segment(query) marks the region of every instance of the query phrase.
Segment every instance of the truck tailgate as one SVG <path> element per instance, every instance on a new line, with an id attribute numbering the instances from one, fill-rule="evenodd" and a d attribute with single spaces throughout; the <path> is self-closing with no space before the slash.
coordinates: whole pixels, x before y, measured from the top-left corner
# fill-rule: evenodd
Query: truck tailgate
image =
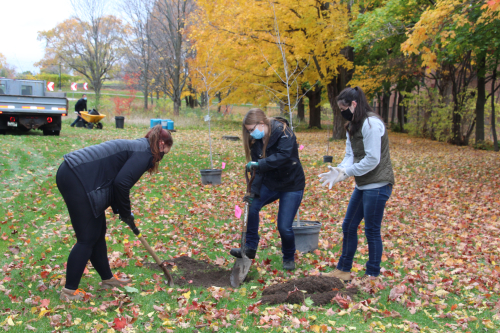
<path id="1" fill-rule="evenodd" d="M 0 112 L 6 114 L 11 112 L 20 113 L 56 114 L 67 115 L 68 111 L 68 103 L 67 98 L 59 97 L 24 96 L 14 95 L 0 95 Z"/>

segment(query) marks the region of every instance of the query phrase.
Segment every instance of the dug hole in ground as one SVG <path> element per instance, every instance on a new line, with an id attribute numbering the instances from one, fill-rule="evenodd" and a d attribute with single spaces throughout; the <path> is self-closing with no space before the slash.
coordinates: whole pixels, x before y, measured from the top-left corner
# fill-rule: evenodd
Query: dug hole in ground
<path id="1" fill-rule="evenodd" d="M 286 282 L 268 286 L 263 290 L 262 295 L 261 302 L 272 305 L 285 303 L 288 304 L 304 304 L 305 300 L 310 298 L 315 306 L 331 304 L 333 299 L 339 294 L 344 297 L 348 295 L 351 299 L 355 299 L 360 293 L 358 288 L 354 286 L 347 288 L 344 286 L 343 282 L 336 278 L 317 276 L 309 276 L 304 278 L 292 279 Z M 193 286 L 209 287 L 213 286 L 226 288 L 231 287 L 230 280 L 231 270 L 227 270 L 201 260 L 197 260 L 187 256 L 181 256 L 167 261 L 172 265 L 168 265 L 176 286 L 188 285 Z M 145 263 L 144 266 L 151 269 L 161 271 L 160 267 L 154 263 Z M 252 279 L 251 274 L 248 275 L 246 281 Z M 171 269 L 175 264 L 176 270 Z"/>

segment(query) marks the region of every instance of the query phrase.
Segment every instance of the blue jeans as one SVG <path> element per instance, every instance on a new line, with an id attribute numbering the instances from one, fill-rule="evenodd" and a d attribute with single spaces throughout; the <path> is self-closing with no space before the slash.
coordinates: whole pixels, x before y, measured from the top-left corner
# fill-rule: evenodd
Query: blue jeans
<path id="1" fill-rule="evenodd" d="M 282 244 L 283 261 L 294 261 L 295 247 L 295 239 L 292 225 L 294 218 L 302 200 L 304 190 L 289 192 L 282 192 L 272 191 L 262 184 L 260 191 L 260 197 L 254 199 L 249 209 L 246 242 L 246 246 L 252 249 L 257 249 L 260 238 L 258 233 L 259 223 L 259 213 L 262 207 L 279 199 L 278 223 L 278 230 L 281 236 Z"/>
<path id="2" fill-rule="evenodd" d="M 350 272 L 353 264 L 353 259 L 357 249 L 358 239 L 357 229 L 363 217 L 365 221 L 365 234 L 368 243 L 369 257 L 366 267 L 366 275 L 377 276 L 380 274 L 380 266 L 383 248 L 380 230 L 386 203 L 392 194 L 392 184 L 387 185 L 379 188 L 364 190 L 355 189 L 350 199 L 342 227 L 343 231 L 343 239 L 342 254 L 336 268 L 345 272 Z"/>

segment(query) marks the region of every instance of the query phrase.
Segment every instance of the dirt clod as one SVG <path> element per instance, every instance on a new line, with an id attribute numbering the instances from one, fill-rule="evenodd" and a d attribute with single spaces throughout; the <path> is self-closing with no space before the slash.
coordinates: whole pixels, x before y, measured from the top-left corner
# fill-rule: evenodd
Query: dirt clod
<path id="1" fill-rule="evenodd" d="M 331 300 L 339 293 L 344 296 L 347 295 L 353 298 L 357 295 L 358 291 L 356 287 L 347 289 L 345 288 L 343 282 L 336 278 L 317 276 L 310 276 L 304 278 L 294 279 L 280 284 L 276 284 L 268 287 L 263 291 L 261 300 L 263 303 L 274 304 L 288 303 L 293 304 L 303 304 L 304 300 L 310 297 L 314 305 L 318 306 L 321 305 L 330 304 Z M 300 292 L 291 292 L 297 288 Z"/>

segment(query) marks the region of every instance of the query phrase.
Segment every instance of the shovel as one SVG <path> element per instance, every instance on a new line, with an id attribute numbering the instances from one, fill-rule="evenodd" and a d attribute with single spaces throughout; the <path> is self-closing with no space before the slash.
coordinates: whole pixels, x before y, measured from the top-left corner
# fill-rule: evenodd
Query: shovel
<path id="1" fill-rule="evenodd" d="M 130 227 L 133 232 L 141 242 L 142 244 L 153 258 L 155 261 L 163 271 L 166 278 L 167 278 L 168 284 L 171 287 L 175 286 L 174 285 L 172 277 L 166 267 L 167 265 L 167 261 L 161 261 L 154 251 L 150 246 L 146 240 L 142 235 L 139 230 L 136 226 L 134 222 L 132 221 L 129 225 L 129 223 L 126 224 Z"/>
<path id="2" fill-rule="evenodd" d="M 242 223 L 241 250 L 242 258 L 237 258 L 234 266 L 231 273 L 230 278 L 230 283 L 233 288 L 237 288 L 245 279 L 249 271 L 250 267 L 252 263 L 252 259 L 249 259 L 246 255 L 246 238 L 248 218 L 249 205 L 246 201 L 244 211 L 244 217 Z M 255 170 L 252 171 L 252 175 L 250 180 L 248 176 L 248 172 L 245 168 L 245 175 L 247 186 L 246 196 L 250 196 L 252 182 L 255 177 Z"/>

